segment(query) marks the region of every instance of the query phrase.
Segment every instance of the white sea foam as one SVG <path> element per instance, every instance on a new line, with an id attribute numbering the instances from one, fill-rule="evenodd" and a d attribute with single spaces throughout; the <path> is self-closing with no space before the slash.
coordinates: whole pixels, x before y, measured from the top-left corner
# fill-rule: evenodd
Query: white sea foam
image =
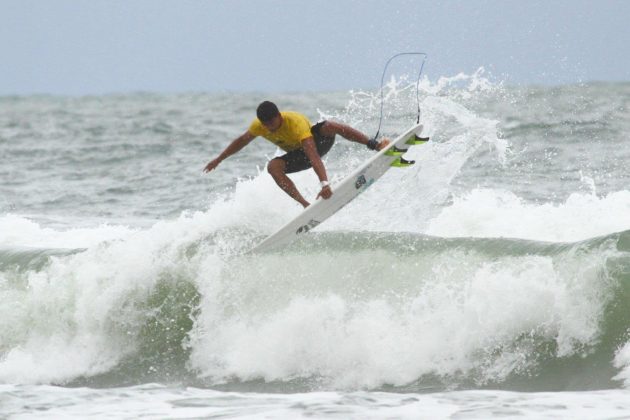
<path id="1" fill-rule="evenodd" d="M 0 386 L 0 393 L 3 397 L 3 411 L 13 419 L 63 418 L 68 419 L 101 418 L 134 419 L 141 417 L 181 419 L 215 417 L 226 417 L 240 419 L 287 419 L 306 418 L 371 420 L 387 418 L 406 419 L 428 418 L 437 419 L 467 418 L 472 419 L 503 418 L 554 418 L 569 419 L 580 418 L 599 419 L 624 418 L 630 408 L 627 390 L 613 390 L 586 392 L 532 392 L 524 393 L 488 390 L 443 392 L 429 394 L 378 392 L 318 392 L 281 394 L 224 392 L 194 388 L 177 388 L 149 384 L 141 386 L 105 389 L 65 388 L 46 386 Z"/>
<path id="2" fill-rule="evenodd" d="M 607 250 L 567 261 L 536 256 L 505 258 L 493 263 L 473 252 L 452 252 L 436 255 L 400 257 L 386 252 L 359 254 L 335 253 L 335 265 L 330 267 L 331 255 L 325 253 L 306 256 L 275 256 L 240 262 L 236 268 L 225 268 L 218 279 L 201 283 L 203 308 L 192 336 L 192 367 L 216 381 L 226 381 L 235 376 L 244 380 L 263 378 L 267 381 L 317 377 L 330 386 L 345 389 L 370 388 L 384 384 L 405 385 L 424 375 L 471 375 L 481 383 L 504 380 L 508 375 L 526 371 L 537 365 L 536 337 L 557 342 L 557 354 L 545 357 L 566 357 L 596 343 L 603 310 L 611 296 L 608 277 L 602 275 Z"/>
<path id="3" fill-rule="evenodd" d="M 11 214 L 0 216 L 0 247 L 9 247 L 13 248 L 22 247 L 51 249 L 56 248 L 71 249 L 91 247 L 103 242 L 127 238 L 138 230 L 127 226 L 103 224 L 97 227 L 72 228 L 68 229 L 55 229 L 51 227 L 46 227 L 29 218 Z"/>
<path id="4" fill-rule="evenodd" d="M 426 231 L 430 235 L 446 237 L 508 237 L 557 242 L 572 242 L 630 229 L 630 191 L 619 191 L 601 197 L 593 194 L 573 193 L 562 203 L 529 203 L 507 190 L 476 189 L 453 199 L 453 204 L 442 209 L 439 215 L 431 220 Z"/>
<path id="5" fill-rule="evenodd" d="M 13 383 L 54 382 L 106 371 L 137 348 L 139 331 L 151 312 L 145 303 L 158 283 L 181 277 L 194 284 L 201 294 L 200 311 L 190 338 L 192 353 L 189 367 L 218 382 L 229 378 L 278 380 L 317 377 L 329 385 L 343 389 L 368 388 L 386 384 L 404 385 L 426 374 L 451 375 L 467 372 L 481 382 L 499 380 L 535 365 L 532 343 L 515 338 L 532 334 L 557 342 L 559 357 L 570 355 L 597 340 L 599 319 L 608 300 L 608 278 L 601 275 L 609 251 L 605 248 L 566 259 L 540 256 L 511 257 L 493 261 L 474 251 L 402 256 L 387 250 L 328 253 L 224 257 L 248 244 L 237 243 L 250 237 L 230 231 L 248 226 L 247 232 L 262 231 L 273 218 L 282 223 L 276 212 L 270 211 L 256 199 L 276 191 L 268 181 L 260 177 L 239 183 L 232 198 L 217 201 L 208 211 L 183 215 L 178 219 L 157 224 L 113 241 L 99 243 L 78 254 L 53 258 L 46 268 L 17 275 L 3 273 L 0 336 L 5 355 L 0 364 L 0 381 Z M 17 281 L 25 283 L 25 288 L 7 287 Z M 285 211 L 300 211 L 289 206 Z"/>
<path id="6" fill-rule="evenodd" d="M 9 302 L 3 299 L 0 342 L 4 348 L 5 356 L 0 362 L 0 379 L 5 382 L 44 382 L 68 380 L 80 375 L 104 372 L 137 346 L 135 337 L 146 316 L 150 315 L 143 304 L 157 283 L 187 272 L 188 268 L 183 254 L 186 247 L 199 241 L 209 232 L 202 227 L 209 221 L 201 214 L 192 217 L 184 217 L 175 221 L 158 223 L 146 231 L 139 231 L 120 240 L 96 245 L 81 253 L 70 256 L 53 258 L 49 266 L 41 271 L 29 271 L 12 280 L 24 283 L 24 288 L 5 288 L 2 294 L 13 299 Z"/>

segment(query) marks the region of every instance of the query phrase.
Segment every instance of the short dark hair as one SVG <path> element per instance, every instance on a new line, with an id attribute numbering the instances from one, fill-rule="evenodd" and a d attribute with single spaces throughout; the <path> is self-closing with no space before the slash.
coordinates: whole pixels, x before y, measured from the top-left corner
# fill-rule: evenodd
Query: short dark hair
<path id="1" fill-rule="evenodd" d="M 280 114 L 277 106 L 273 103 L 269 101 L 264 101 L 258 106 L 257 111 L 257 116 L 260 121 L 264 123 L 269 122 L 274 118 Z"/>

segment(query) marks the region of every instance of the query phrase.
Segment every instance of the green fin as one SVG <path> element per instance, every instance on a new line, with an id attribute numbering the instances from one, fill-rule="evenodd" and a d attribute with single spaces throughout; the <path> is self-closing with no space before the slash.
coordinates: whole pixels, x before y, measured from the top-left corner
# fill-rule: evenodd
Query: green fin
<path id="1" fill-rule="evenodd" d="M 386 152 L 385 151 L 385 155 L 390 156 L 400 156 L 408 151 L 408 149 L 399 149 L 398 147 L 394 146 Z"/>
<path id="2" fill-rule="evenodd" d="M 416 162 L 414 161 L 408 161 L 401 157 L 399 157 L 393 161 L 392 162 L 390 165 L 393 167 L 407 167 L 412 165 Z"/>
<path id="3" fill-rule="evenodd" d="M 416 135 L 413 136 L 413 137 L 406 141 L 406 144 L 411 145 L 416 145 L 423 144 L 429 141 L 429 137 L 419 137 Z"/>

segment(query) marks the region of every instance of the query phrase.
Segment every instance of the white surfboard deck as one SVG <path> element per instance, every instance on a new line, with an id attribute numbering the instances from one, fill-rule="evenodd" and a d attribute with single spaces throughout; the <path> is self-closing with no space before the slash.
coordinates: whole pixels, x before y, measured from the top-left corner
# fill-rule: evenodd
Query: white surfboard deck
<path id="1" fill-rule="evenodd" d="M 386 154 L 388 150 L 392 149 L 396 146 L 401 149 L 411 147 L 404 144 L 415 135 L 419 137 L 423 128 L 422 124 L 417 124 L 409 129 L 393 141 L 385 149 L 381 150 L 365 162 L 352 173 L 337 184 L 331 186 L 334 194 L 328 199 L 319 198 L 301 213 L 273 234 L 268 237 L 255 247 L 251 252 L 262 252 L 271 250 L 287 244 L 294 240 L 301 234 L 305 233 L 320 224 L 334 214 L 364 191 L 390 169 L 393 162 L 401 157 Z"/>

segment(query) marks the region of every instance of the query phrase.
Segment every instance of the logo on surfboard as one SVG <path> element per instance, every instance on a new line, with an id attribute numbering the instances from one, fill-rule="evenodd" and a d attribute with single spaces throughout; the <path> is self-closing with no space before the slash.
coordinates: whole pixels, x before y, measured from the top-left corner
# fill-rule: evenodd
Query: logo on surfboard
<path id="1" fill-rule="evenodd" d="M 372 178 L 368 181 L 365 176 L 365 175 L 362 174 L 356 179 L 355 184 L 355 189 L 359 190 L 363 187 L 367 188 L 369 186 L 373 183 L 374 183 L 374 179 Z"/>
<path id="2" fill-rule="evenodd" d="M 355 187 L 356 189 L 360 189 L 360 188 L 367 183 L 366 179 L 364 175 L 360 175 L 357 179 L 355 183 Z"/>
<path id="3" fill-rule="evenodd" d="M 320 224 L 320 222 L 316 220 L 312 219 L 305 225 L 299 227 L 296 232 L 296 234 L 300 234 L 305 233 L 309 231 L 313 228 Z"/>

